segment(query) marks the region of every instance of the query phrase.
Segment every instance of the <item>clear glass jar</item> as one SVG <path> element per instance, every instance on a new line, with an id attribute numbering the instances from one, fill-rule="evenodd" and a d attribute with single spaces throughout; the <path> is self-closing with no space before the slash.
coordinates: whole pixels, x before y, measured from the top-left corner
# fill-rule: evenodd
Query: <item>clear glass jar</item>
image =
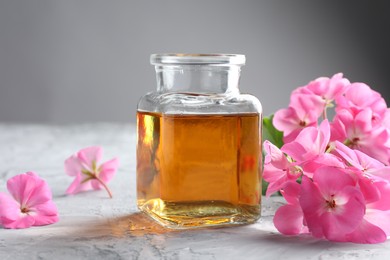
<path id="1" fill-rule="evenodd" d="M 245 62 L 245 55 L 215 54 L 152 54 L 150 63 L 155 66 L 157 77 L 157 91 L 149 93 L 141 98 L 138 105 L 137 117 L 137 201 L 139 209 L 147 213 L 161 224 L 171 228 L 191 228 L 209 226 L 229 225 L 253 223 L 260 217 L 261 206 L 261 134 L 262 108 L 258 99 L 252 95 L 240 94 L 239 87 L 240 71 Z"/>

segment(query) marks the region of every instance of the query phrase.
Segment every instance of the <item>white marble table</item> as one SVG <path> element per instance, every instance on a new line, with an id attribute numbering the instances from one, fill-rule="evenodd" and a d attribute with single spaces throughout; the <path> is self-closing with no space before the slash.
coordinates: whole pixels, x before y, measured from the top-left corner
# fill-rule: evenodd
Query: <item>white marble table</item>
<path id="1" fill-rule="evenodd" d="M 229 228 L 177 231 L 168 230 L 159 226 L 139 212 L 136 207 L 135 190 L 135 127 L 131 125 L 105 124 L 93 124 L 58 126 L 0 124 L 0 191 L 6 191 L 6 180 L 14 175 L 28 171 L 35 171 L 46 180 L 52 189 L 55 202 L 59 209 L 60 221 L 52 225 L 21 230 L 0 229 L 0 259 L 114 259 L 359 259 L 390 259 L 390 242 L 374 245 L 362 245 L 335 243 L 314 239 L 308 236 L 286 237 L 279 234 L 272 225 L 272 216 L 276 207 L 282 203 L 278 198 L 264 200 L 263 217 L 258 223 L 252 225 Z M 104 160 L 116 156 L 120 157 L 121 165 L 119 171 L 110 184 L 115 198 L 109 199 L 105 191 L 88 192 L 72 196 L 65 196 L 64 192 L 72 180 L 63 170 L 63 161 L 75 151 L 91 145 L 101 145 L 105 150 Z"/>

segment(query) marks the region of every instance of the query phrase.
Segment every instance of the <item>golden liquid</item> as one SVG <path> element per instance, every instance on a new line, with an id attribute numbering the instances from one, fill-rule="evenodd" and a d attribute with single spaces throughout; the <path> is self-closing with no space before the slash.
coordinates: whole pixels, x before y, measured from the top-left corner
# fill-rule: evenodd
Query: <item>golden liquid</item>
<path id="1" fill-rule="evenodd" d="M 137 185 L 138 207 L 166 226 L 176 228 L 252 223 L 260 217 L 261 183 L 261 172 L 260 119 L 258 114 L 201 115 L 164 115 L 146 112 L 137 112 L 138 133 L 137 154 Z"/>

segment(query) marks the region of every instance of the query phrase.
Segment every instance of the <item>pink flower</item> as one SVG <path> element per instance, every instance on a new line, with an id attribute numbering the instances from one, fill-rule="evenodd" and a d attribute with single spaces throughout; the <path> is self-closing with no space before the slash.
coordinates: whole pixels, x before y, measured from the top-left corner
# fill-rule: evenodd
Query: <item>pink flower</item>
<path id="1" fill-rule="evenodd" d="M 343 77 L 343 73 L 339 73 L 332 76 L 332 78 L 325 77 L 321 77 L 309 82 L 309 84 L 303 87 L 297 89 L 292 93 L 308 93 L 310 92 L 316 95 L 321 97 L 325 100 L 327 105 L 329 105 L 335 99 L 342 95 L 346 90 L 350 84 L 349 80 Z"/>
<path id="2" fill-rule="evenodd" d="M 337 152 L 346 162 L 346 163 L 350 165 L 358 170 L 365 172 L 374 172 L 379 169 L 381 169 L 386 166 L 385 165 L 377 160 L 358 150 L 354 150 L 348 147 L 342 143 L 336 140 L 335 145 L 335 152 Z M 390 173 L 389 176 L 390 178 Z"/>
<path id="3" fill-rule="evenodd" d="M 290 104 L 287 109 L 282 109 L 277 111 L 273 119 L 273 124 L 278 130 L 283 132 L 284 138 L 285 143 L 295 139 L 295 138 L 303 128 L 317 125 L 317 121 L 323 111 L 325 107 L 325 101 L 320 97 L 311 93 L 307 94 L 297 93 L 292 95 L 291 94 Z"/>
<path id="4" fill-rule="evenodd" d="M 370 203 L 370 207 L 374 209 L 386 210 L 390 210 L 390 203 L 388 203 L 388 198 L 390 198 L 390 167 L 386 166 L 382 163 L 358 150 L 353 150 L 336 140 L 336 147 L 335 151 L 342 157 L 351 168 L 355 169 L 353 172 L 358 181 L 361 190 L 365 198 L 366 203 Z"/>
<path id="5" fill-rule="evenodd" d="M 375 126 L 371 120 L 372 116 L 372 111 L 369 107 L 360 111 L 354 115 L 351 111 L 345 109 L 338 111 L 333 121 L 331 128 L 331 140 L 337 140 L 346 144 L 350 147 L 361 151 L 385 164 L 389 164 L 390 150 L 389 133 L 383 126 Z"/>
<path id="6" fill-rule="evenodd" d="M 3 227 L 12 229 L 27 228 L 33 226 L 40 226 L 55 223 L 58 221 L 58 212 L 56 207 L 52 200 L 52 194 L 47 183 L 36 174 L 32 172 L 28 172 L 24 174 L 16 175 L 7 181 L 7 188 L 11 196 L 5 193 L 0 193 L 0 223 Z"/>
<path id="7" fill-rule="evenodd" d="M 338 158 L 333 155 L 326 152 L 327 150 L 330 138 L 330 128 L 328 120 L 324 120 L 319 127 L 308 127 L 302 130 L 296 138 L 291 142 L 285 144 L 281 149 L 285 153 L 292 157 L 303 169 L 304 173 L 309 175 L 310 178 L 313 172 L 320 166 L 324 164 L 343 168 L 343 164 Z"/>
<path id="8" fill-rule="evenodd" d="M 266 153 L 265 160 L 264 164 L 263 177 L 269 184 L 266 193 L 267 197 L 283 188 L 285 184 L 289 181 L 294 181 L 299 178 L 302 174 L 302 169 L 294 163 L 288 160 L 284 154 L 277 147 L 267 140 L 264 143 L 264 149 Z"/>
<path id="9" fill-rule="evenodd" d="M 353 150 L 336 140 L 336 147 L 334 151 L 336 153 L 342 158 L 343 158 L 351 170 L 350 172 L 357 182 L 358 186 L 364 197 L 366 205 L 366 212 L 363 221 L 356 230 L 346 236 L 347 241 L 358 243 L 374 243 L 383 242 L 390 233 L 390 205 L 389 201 L 390 195 L 390 167 L 385 165 L 377 160 L 358 150 Z M 367 230 L 370 230 L 370 235 L 366 234 Z"/>
<path id="10" fill-rule="evenodd" d="M 362 230 L 367 229 L 368 232 L 373 231 L 369 226 L 361 226 L 362 221 L 365 213 L 365 203 L 363 195 L 356 186 L 356 183 L 351 176 L 341 169 L 325 166 L 318 169 L 314 175 L 313 181 L 303 175 L 302 182 L 302 190 L 300 198 L 300 204 L 302 208 L 307 225 L 311 233 L 316 237 L 324 237 L 329 240 L 336 241 L 348 241 L 346 235 L 353 233 L 359 226 Z M 360 236 L 363 233 L 359 232 Z"/>
<path id="11" fill-rule="evenodd" d="M 118 167 L 119 162 L 117 158 L 112 159 L 100 165 L 99 164 L 102 156 L 103 150 L 101 147 L 89 147 L 81 150 L 69 158 L 65 162 L 65 172 L 70 176 L 76 177 L 72 183 L 66 191 L 67 194 L 75 194 L 84 191 L 93 189 L 98 190 L 104 188 L 108 193 L 111 198 L 112 194 L 111 192 L 106 184 L 112 179 L 116 172 Z"/>
<path id="12" fill-rule="evenodd" d="M 296 137 L 303 128 L 311 126 L 316 126 L 318 118 L 323 114 L 324 120 L 326 117 L 326 109 L 328 106 L 332 106 L 331 102 L 343 94 L 350 84 L 349 80 L 343 77 L 343 73 L 337 73 L 332 78 L 322 77 L 310 82 L 308 85 L 301 87 L 292 92 L 288 109 L 282 109 L 276 112 L 273 120 L 276 128 L 284 133 L 284 142 L 286 143 L 291 141 L 296 138 Z"/>
<path id="13" fill-rule="evenodd" d="M 303 162 L 313 159 L 321 154 L 325 153 L 328 144 L 330 139 L 330 128 L 328 120 L 324 120 L 321 124 L 319 128 L 315 127 L 308 127 L 301 131 L 300 133 L 294 141 L 285 144 L 281 149 L 282 151 L 291 156 L 298 162 Z"/>
<path id="14" fill-rule="evenodd" d="M 387 110 L 387 106 L 385 101 L 378 92 L 374 91 L 367 85 L 363 83 L 352 83 L 346 91 L 344 95 L 340 96 L 335 100 L 337 105 L 336 110 L 337 114 L 341 110 L 346 109 L 350 111 L 354 116 L 362 110 L 369 108 L 372 112 L 372 120 L 380 122 L 384 117 Z"/>

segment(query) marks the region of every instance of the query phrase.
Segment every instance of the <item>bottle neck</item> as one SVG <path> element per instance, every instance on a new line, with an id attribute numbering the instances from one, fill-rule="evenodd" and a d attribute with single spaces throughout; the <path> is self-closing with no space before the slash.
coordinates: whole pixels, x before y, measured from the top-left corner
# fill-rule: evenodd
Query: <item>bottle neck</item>
<path id="1" fill-rule="evenodd" d="M 222 66 L 204 65 L 180 65 L 177 64 L 173 65 L 155 65 L 157 81 L 157 91 L 161 93 L 183 93 L 206 94 L 239 94 L 239 85 L 241 66 L 237 65 Z"/>

